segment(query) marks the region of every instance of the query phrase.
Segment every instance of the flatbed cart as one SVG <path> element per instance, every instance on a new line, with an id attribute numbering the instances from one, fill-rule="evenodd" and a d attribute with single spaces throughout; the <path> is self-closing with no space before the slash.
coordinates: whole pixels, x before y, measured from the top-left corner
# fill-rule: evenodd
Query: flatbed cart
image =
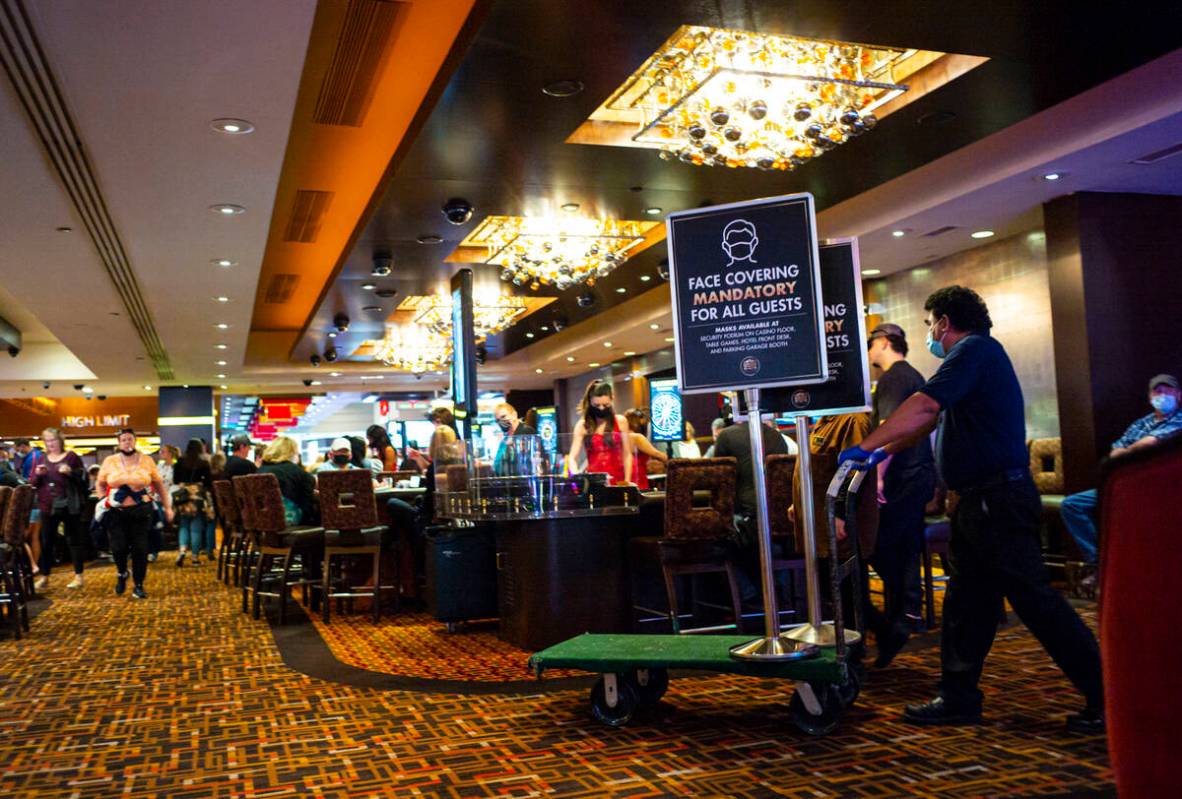
<path id="1" fill-rule="evenodd" d="M 629 723 L 639 712 L 657 705 L 669 686 L 669 669 L 711 671 L 756 677 L 794 680 L 796 686 L 788 707 L 792 723 L 807 734 L 821 736 L 835 731 L 845 710 L 857 700 L 861 683 L 860 664 L 850 662 L 849 648 L 861 635 L 845 633 L 840 585 L 843 580 L 852 578 L 855 621 L 861 628 L 860 567 L 858 560 L 855 516 L 858 491 L 866 472 L 852 472 L 847 463 L 835 475 L 825 496 L 829 526 L 829 571 L 834 617 L 832 624 L 821 624 L 815 567 L 810 570 L 810 616 L 815 638 L 832 640 L 832 645 L 817 647 L 811 657 L 779 661 L 744 660 L 732 656 L 731 650 L 751 641 L 751 635 L 703 635 L 583 634 L 533 654 L 528 663 L 539 677 L 546 668 L 572 668 L 601 674 L 589 694 L 592 716 L 606 725 L 619 727 Z M 843 562 L 839 560 L 835 521 L 836 502 L 848 478 L 846 534 L 854 543 L 852 556 Z"/>

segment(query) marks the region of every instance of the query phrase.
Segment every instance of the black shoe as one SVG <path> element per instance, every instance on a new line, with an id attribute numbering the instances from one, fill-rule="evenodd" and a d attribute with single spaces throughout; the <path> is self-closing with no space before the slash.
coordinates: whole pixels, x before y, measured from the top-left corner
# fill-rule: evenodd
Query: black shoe
<path id="1" fill-rule="evenodd" d="M 182 567 L 184 563 L 187 553 L 183 551 L 178 554 L 175 560 L 175 566 Z"/>
<path id="2" fill-rule="evenodd" d="M 926 703 L 907 705 L 902 715 L 903 722 L 921 725 L 964 725 L 981 723 L 982 717 L 980 709 L 958 709 L 950 708 L 942 697 L 938 697 Z"/>
<path id="3" fill-rule="evenodd" d="M 1071 732 L 1090 734 L 1104 734 L 1106 729 L 1104 709 L 1091 706 L 1086 706 L 1081 712 L 1069 715 L 1066 719 L 1066 729 Z"/>
<path id="4" fill-rule="evenodd" d="M 115 592 L 117 595 L 121 595 L 125 592 L 127 581 L 129 576 L 128 572 L 118 573 L 115 588 Z"/>
<path id="5" fill-rule="evenodd" d="M 877 655 L 873 667 L 880 669 L 887 668 L 909 639 L 909 634 L 904 630 L 899 629 L 878 640 Z"/>
<path id="6" fill-rule="evenodd" d="M 145 591 L 142 586 L 137 585 L 133 588 L 132 595 L 132 599 L 147 599 L 147 595 Z"/>

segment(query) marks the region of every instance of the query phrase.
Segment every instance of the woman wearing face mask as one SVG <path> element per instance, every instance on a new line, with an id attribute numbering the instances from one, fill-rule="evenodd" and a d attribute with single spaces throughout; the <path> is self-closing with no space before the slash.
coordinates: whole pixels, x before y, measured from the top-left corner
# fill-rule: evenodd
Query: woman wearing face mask
<path id="1" fill-rule="evenodd" d="M 48 579 L 54 560 L 56 538 L 59 526 L 63 527 L 71 553 L 75 576 L 66 588 L 82 589 L 86 550 L 81 517 L 86 480 L 83 461 L 75 452 L 66 452 L 64 440 L 58 428 L 48 428 L 41 433 L 45 451 L 45 459 L 34 467 L 31 483 L 35 489 L 43 523 L 41 527 L 40 574 L 35 585 L 36 590 L 44 590 L 48 584 Z"/>
<path id="2" fill-rule="evenodd" d="M 587 387 L 579 407 L 582 416 L 575 426 L 571 448 L 568 456 L 571 472 L 577 471 L 577 463 L 585 449 L 588 473 L 607 472 L 611 485 L 632 485 L 634 448 L 627 420 L 621 415 L 615 414 L 613 408 L 613 390 L 610 382 L 603 380 L 593 380 Z"/>
<path id="3" fill-rule="evenodd" d="M 96 486 L 108 508 L 104 517 L 118 574 L 115 589 L 116 594 L 124 594 L 128 577 L 127 564 L 129 552 L 132 560 L 132 575 L 134 582 L 133 599 L 147 599 L 143 584 L 146 579 L 149 531 L 155 516 L 149 491 L 154 490 L 161 499 L 166 521 L 171 522 L 173 515 L 171 494 L 165 489 L 154 460 L 136 450 L 136 437 L 133 430 L 125 428 L 118 435 L 118 452 L 106 458 L 100 468 Z"/>

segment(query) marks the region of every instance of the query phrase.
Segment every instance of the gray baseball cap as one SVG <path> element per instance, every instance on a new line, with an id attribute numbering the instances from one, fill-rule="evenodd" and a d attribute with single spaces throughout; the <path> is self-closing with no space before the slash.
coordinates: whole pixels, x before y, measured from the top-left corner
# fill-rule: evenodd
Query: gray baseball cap
<path id="1" fill-rule="evenodd" d="M 1169 374 L 1162 373 L 1157 375 L 1150 380 L 1149 385 L 1150 392 L 1159 385 L 1167 385 L 1178 390 L 1180 386 L 1178 378 Z"/>
<path id="2" fill-rule="evenodd" d="M 883 323 L 874 328 L 869 337 L 868 341 L 871 342 L 878 338 L 889 336 L 897 336 L 905 339 L 905 332 L 900 326 L 890 323 Z"/>
<path id="3" fill-rule="evenodd" d="M 240 433 L 233 436 L 230 440 L 230 445 L 232 449 L 241 446 L 251 446 L 252 442 L 248 434 Z"/>

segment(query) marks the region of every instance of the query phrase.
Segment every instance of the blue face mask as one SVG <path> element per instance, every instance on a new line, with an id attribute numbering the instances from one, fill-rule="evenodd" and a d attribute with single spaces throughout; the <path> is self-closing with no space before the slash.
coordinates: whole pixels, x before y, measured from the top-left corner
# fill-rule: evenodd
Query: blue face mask
<path id="1" fill-rule="evenodd" d="M 1175 412 L 1178 406 L 1177 399 L 1171 395 L 1163 394 L 1156 394 L 1151 399 L 1151 404 L 1155 410 L 1165 415 L 1169 415 Z"/>
<path id="2" fill-rule="evenodd" d="M 942 343 L 943 335 L 938 340 L 933 338 L 932 328 L 929 327 L 926 338 L 926 344 L 927 348 L 936 358 L 941 359 L 945 358 L 947 353 Z"/>

